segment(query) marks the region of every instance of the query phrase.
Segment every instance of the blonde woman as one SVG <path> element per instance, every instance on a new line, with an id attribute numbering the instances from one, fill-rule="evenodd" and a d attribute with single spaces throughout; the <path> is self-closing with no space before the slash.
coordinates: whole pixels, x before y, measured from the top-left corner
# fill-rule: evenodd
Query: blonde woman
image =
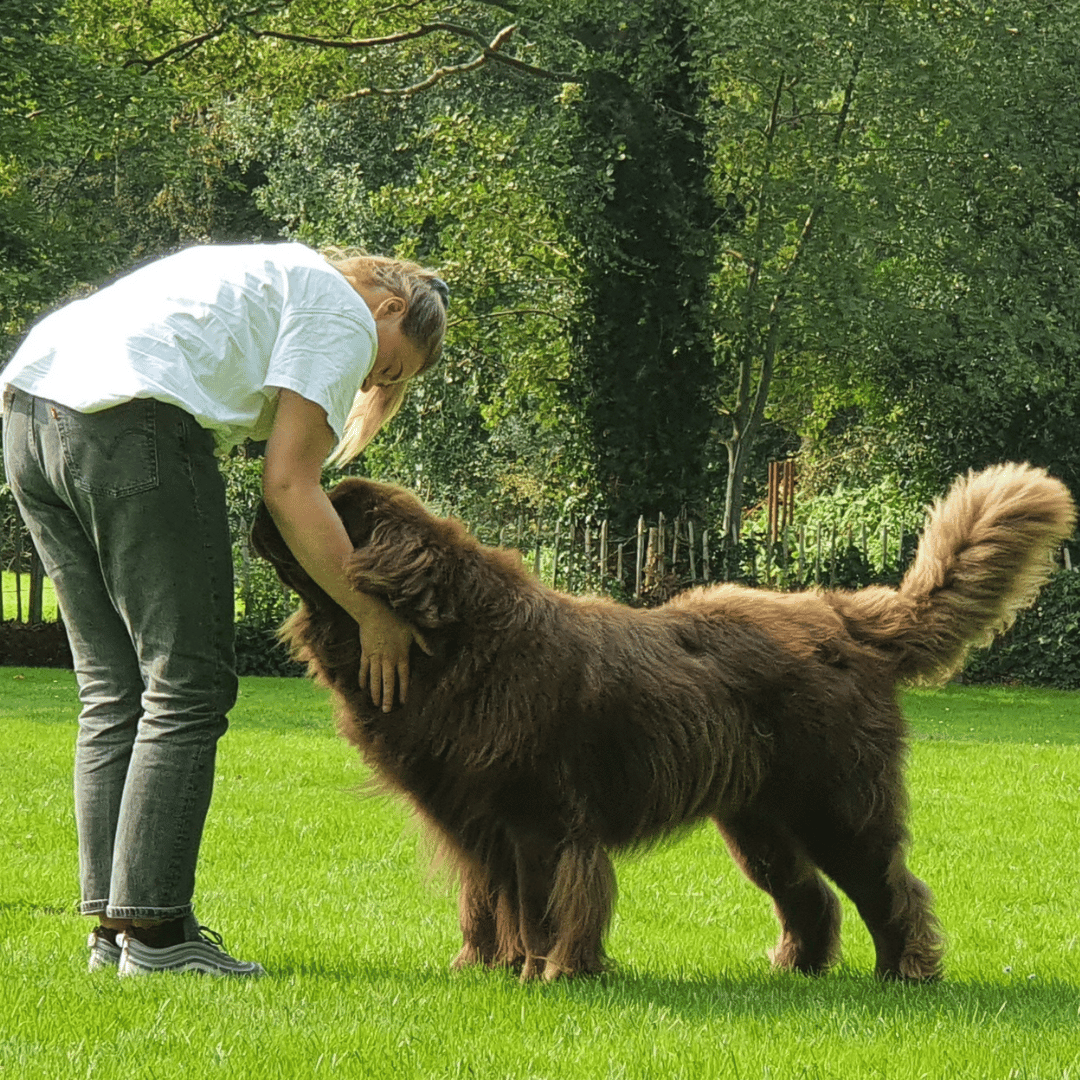
<path id="1" fill-rule="evenodd" d="M 399 408 L 407 383 L 439 360 L 446 323 L 447 287 L 434 273 L 410 262 L 336 252 L 325 256 L 297 243 L 198 246 L 158 260 L 39 321 L 1 374 L 4 469 L 56 592 L 71 644 L 81 706 L 74 764 L 82 913 L 99 919 L 89 938 L 90 970 L 117 965 L 122 975 L 189 970 L 247 976 L 264 974 L 260 964 L 234 959 L 192 914 L 196 864 L 213 783 L 216 747 L 238 692 L 233 649 L 233 579 L 224 487 L 215 458 L 246 438 L 267 441 L 262 483 L 265 503 L 301 565 L 357 621 L 362 650 L 361 682 L 385 711 L 407 695 L 410 648 L 423 640 L 381 602 L 348 589 L 341 567 L 352 546 L 319 481 L 323 464 L 354 457 Z"/>

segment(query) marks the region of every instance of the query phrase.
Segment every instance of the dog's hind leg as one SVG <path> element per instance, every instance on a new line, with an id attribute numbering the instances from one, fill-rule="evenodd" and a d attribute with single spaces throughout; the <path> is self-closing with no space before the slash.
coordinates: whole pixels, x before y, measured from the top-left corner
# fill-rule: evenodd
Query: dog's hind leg
<path id="1" fill-rule="evenodd" d="M 714 818 L 733 858 L 750 880 L 772 897 L 782 934 L 769 955 L 774 967 L 814 975 L 825 970 L 839 957 L 841 911 L 839 901 L 823 879 L 797 839 L 783 827 L 767 820 L 745 816 L 737 818 Z"/>
<path id="2" fill-rule="evenodd" d="M 883 979 L 931 981 L 940 977 L 944 944 L 939 924 L 932 910 L 932 895 L 926 885 L 908 870 L 905 860 L 906 832 L 895 822 L 888 825 L 873 823 L 857 831 L 844 828 L 810 841 L 813 856 L 819 865 L 854 902 L 874 941 L 876 953 L 876 974 Z"/>

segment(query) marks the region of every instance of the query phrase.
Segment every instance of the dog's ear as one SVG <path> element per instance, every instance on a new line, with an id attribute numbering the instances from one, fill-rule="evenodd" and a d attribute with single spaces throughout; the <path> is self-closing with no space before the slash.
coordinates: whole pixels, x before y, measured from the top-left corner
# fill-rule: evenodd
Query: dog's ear
<path id="1" fill-rule="evenodd" d="M 414 496 L 404 490 L 368 481 L 349 480 L 336 487 L 331 498 L 356 548 L 346 568 L 351 585 L 358 590 L 384 599 L 398 615 L 422 629 L 437 629 L 455 622 L 459 616 L 456 589 L 461 570 L 461 553 L 453 538 L 466 535 L 457 523 L 431 515 Z"/>
<path id="2" fill-rule="evenodd" d="M 271 563 L 280 580 L 312 606 L 328 603 L 329 598 L 300 565 L 285 542 L 264 503 L 260 502 L 251 530 L 251 543 L 256 554 Z"/>

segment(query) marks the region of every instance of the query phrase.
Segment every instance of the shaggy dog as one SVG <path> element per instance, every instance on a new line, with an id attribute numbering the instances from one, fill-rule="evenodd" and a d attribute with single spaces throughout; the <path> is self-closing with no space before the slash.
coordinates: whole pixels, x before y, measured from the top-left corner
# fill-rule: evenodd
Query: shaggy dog
<path id="1" fill-rule="evenodd" d="M 968 650 L 1009 625 L 1049 576 L 1054 552 L 1075 527 L 1074 505 L 1065 487 L 1039 469 L 1010 463 L 963 477 L 932 510 L 916 558 L 899 588 L 778 593 L 726 584 L 691 589 L 655 610 L 636 610 L 605 599 L 571 597 L 545 587 L 526 571 L 517 552 L 482 546 L 456 520 L 433 517 L 409 492 L 375 482 L 347 478 L 330 493 L 355 548 L 347 569 L 354 588 L 382 598 L 423 633 L 434 655 L 414 651 L 407 704 L 383 714 L 358 685 L 360 654 L 356 623 L 301 570 L 263 508 L 253 531 L 255 546 L 303 601 L 281 634 L 337 700 L 341 731 L 379 775 L 411 802 L 461 875 L 460 922 L 464 943 L 454 965 L 513 966 L 524 979 L 600 972 L 616 888 L 609 850 L 636 847 L 702 818 L 713 818 L 743 873 L 772 898 L 782 932 L 771 957 L 777 968 L 821 972 L 839 957 L 840 904 L 825 875 L 850 897 L 871 933 L 880 977 L 925 981 L 939 976 L 943 944 L 927 887 L 906 868 L 905 724 L 895 697 L 898 685 L 943 678 L 960 666 Z"/>

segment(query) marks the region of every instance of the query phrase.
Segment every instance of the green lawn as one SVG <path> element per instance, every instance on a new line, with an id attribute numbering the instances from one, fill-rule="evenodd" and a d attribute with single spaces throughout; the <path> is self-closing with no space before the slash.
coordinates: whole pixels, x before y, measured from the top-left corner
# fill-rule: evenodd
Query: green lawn
<path id="1" fill-rule="evenodd" d="M 84 973 L 87 922 L 72 912 L 76 873 L 70 775 L 74 706 L 70 672 L 0 668 L 0 720 L 6 735 L 0 769 L 0 1078 L 51 1078 L 561 1077 L 1072 1078 L 1080 1078 L 1080 829 L 1080 694 L 960 687 L 909 694 L 906 703 L 915 734 L 910 769 L 914 869 L 932 885 L 950 942 L 946 980 L 930 987 L 880 986 L 873 979 L 869 937 L 845 900 L 845 964 L 819 980 L 771 973 L 763 954 L 776 935 L 768 900 L 740 877 L 709 827 L 619 866 L 620 900 L 609 947 L 620 968 L 604 980 L 521 986 L 505 973 L 447 971 L 457 945 L 454 898 L 442 884 L 428 880 L 407 815 L 390 799 L 356 797 L 364 775 L 354 752 L 335 737 L 326 698 L 303 680 L 244 679 L 231 730 L 221 745 L 217 788 L 200 871 L 199 913 L 239 955 L 262 961 L 273 977 L 253 983 L 170 976 L 120 981 L 111 973 Z"/>

